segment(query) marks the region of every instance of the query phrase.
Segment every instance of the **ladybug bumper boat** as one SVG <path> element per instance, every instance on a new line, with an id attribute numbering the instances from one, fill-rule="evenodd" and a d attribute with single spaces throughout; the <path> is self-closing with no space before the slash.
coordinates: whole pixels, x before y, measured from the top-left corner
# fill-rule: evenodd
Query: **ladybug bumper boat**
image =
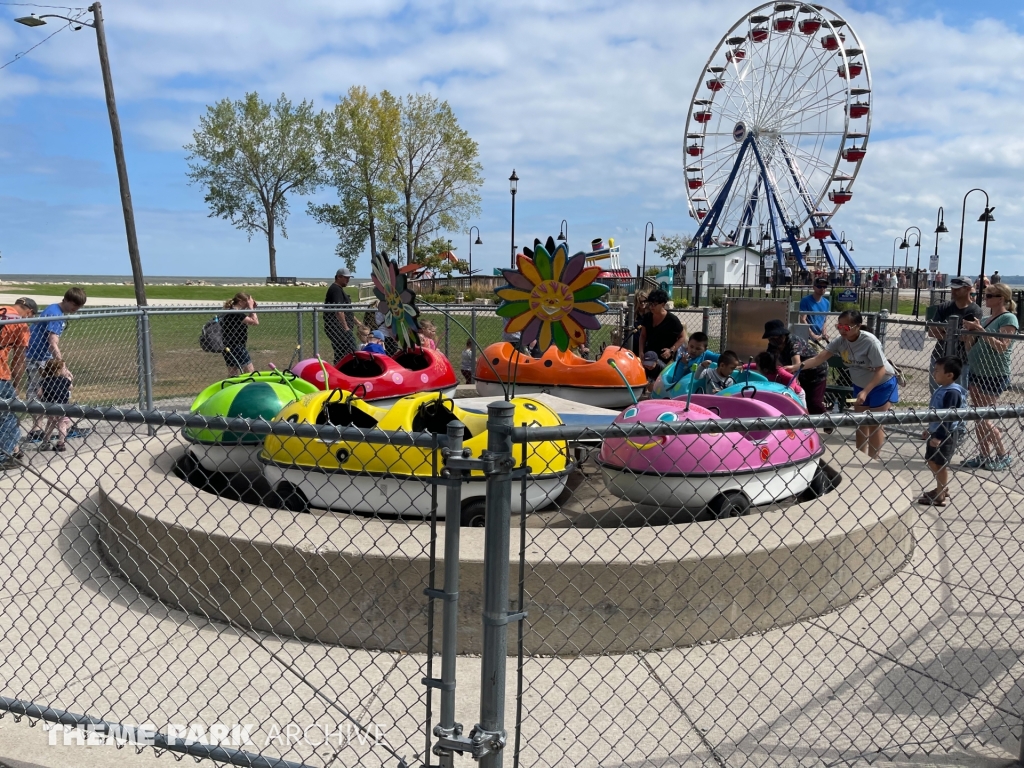
<path id="1" fill-rule="evenodd" d="M 510 381 L 515 380 L 515 392 L 526 395 L 544 393 L 583 404 L 603 408 L 621 408 L 633 403 L 642 392 L 646 383 L 646 376 L 640 360 L 628 349 L 616 346 L 607 347 L 597 361 L 586 360 L 568 351 L 562 352 L 555 346 L 550 346 L 539 359 L 519 352 L 508 341 L 488 345 L 477 359 L 475 376 L 477 392 L 483 396 L 502 396 Z M 614 362 L 622 376 L 610 364 Z"/>
<path id="2" fill-rule="evenodd" d="M 832 488 L 830 476 L 819 460 L 825 450 L 814 429 L 762 431 L 606 438 L 597 461 L 608 489 L 616 496 L 632 502 L 697 513 L 708 509 L 715 518 L 745 514 L 751 507 L 805 494 L 821 495 Z M 755 392 L 750 396 L 693 395 L 689 404 L 680 400 L 647 400 L 625 410 L 613 423 L 622 424 L 724 420 L 743 418 L 768 419 L 807 413 L 789 398 L 773 392 Z"/>
<path id="3" fill-rule="evenodd" d="M 414 347 L 400 352 L 393 357 L 373 352 L 359 351 L 346 355 L 334 366 L 315 358 L 304 360 L 293 366 L 292 371 L 302 379 L 312 384 L 319 390 L 343 390 L 357 393 L 361 399 L 379 406 L 392 405 L 404 396 L 420 393 L 442 393 L 449 397 L 454 395 L 457 384 L 455 372 L 447 358 L 435 350 Z"/>
<path id="4" fill-rule="evenodd" d="M 192 403 L 191 412 L 211 418 L 217 417 L 263 419 L 269 422 L 287 405 L 306 395 L 317 391 L 314 386 L 288 372 L 276 371 L 264 371 L 233 377 L 216 383 L 203 390 Z M 264 436 L 252 433 L 236 433 L 224 430 L 204 428 L 185 428 L 182 435 L 190 445 L 188 449 L 194 460 L 205 470 L 227 474 L 246 471 L 260 471 L 261 467 L 258 458 Z"/>
<path id="5" fill-rule="evenodd" d="M 435 461 L 442 462 L 431 448 L 268 435 L 261 456 L 264 475 L 288 508 L 299 510 L 308 507 L 373 515 L 382 514 L 425 519 L 430 516 Z M 457 419 L 465 425 L 464 448 L 479 457 L 487 446 L 486 416 L 461 409 L 449 398 L 429 393 L 404 397 L 389 408 L 380 408 L 340 389 L 313 394 L 283 409 L 275 420 L 413 433 L 446 434 L 448 423 Z M 527 481 L 526 512 L 531 512 L 548 504 L 561 494 L 572 468 L 564 441 L 541 441 L 528 443 L 526 463 L 533 471 Z M 462 486 L 461 525 L 482 525 L 486 482 L 485 474 L 476 470 Z M 514 423 L 558 427 L 562 420 L 542 403 L 518 397 L 511 400 L 515 407 Z M 445 514 L 446 485 L 436 484 L 438 515 Z M 516 467 L 523 465 L 522 451 L 515 452 Z"/>

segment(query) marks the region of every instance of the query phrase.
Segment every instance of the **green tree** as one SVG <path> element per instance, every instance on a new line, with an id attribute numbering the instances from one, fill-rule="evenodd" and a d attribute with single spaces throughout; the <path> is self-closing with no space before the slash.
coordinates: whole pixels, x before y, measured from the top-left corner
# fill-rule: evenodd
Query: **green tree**
<path id="1" fill-rule="evenodd" d="M 654 249 L 655 254 L 668 265 L 676 266 L 692 242 L 692 237 L 688 235 L 670 234 L 660 237 L 657 244 Z"/>
<path id="2" fill-rule="evenodd" d="M 468 220 L 479 212 L 480 197 L 477 191 L 484 181 L 481 175 L 482 167 L 478 160 L 478 145 L 459 124 L 451 107 L 428 94 L 412 94 L 401 102 L 401 123 L 393 160 L 394 181 L 399 200 L 394 216 L 405 231 L 406 264 L 412 261 L 423 243 L 445 231 L 460 231 Z"/>
<path id="3" fill-rule="evenodd" d="M 450 245 L 450 241 L 443 237 L 436 237 L 425 245 L 420 247 L 414 257 L 414 262 L 434 274 L 440 274 L 449 278 L 454 271 L 463 274 L 468 274 L 469 269 L 468 262 L 457 259 L 453 261 L 447 257 L 447 253 L 455 254 L 457 247 Z"/>
<path id="4" fill-rule="evenodd" d="M 351 269 L 369 239 L 371 254 L 378 251 L 377 233 L 395 231 L 389 211 L 399 201 L 395 189 L 394 166 L 395 151 L 400 122 L 400 104 L 387 90 L 378 95 L 370 95 L 364 87 L 353 86 L 343 100 L 330 112 L 323 112 L 316 118 L 316 131 L 320 144 L 323 167 L 328 181 L 337 191 L 338 203 L 307 206 L 309 213 L 317 221 L 333 228 L 338 235 L 337 253 Z"/>
<path id="5" fill-rule="evenodd" d="M 287 237 L 288 193 L 309 194 L 319 185 L 319 174 L 313 130 L 314 115 L 312 102 L 304 101 L 296 107 L 282 94 L 274 104 L 263 102 L 255 91 L 236 101 L 224 99 L 209 107 L 193 137 L 193 141 L 183 148 L 188 152 L 190 184 L 203 184 L 206 188 L 205 200 L 211 210 L 210 215 L 226 219 L 251 237 L 261 231 L 267 239 L 271 279 L 277 279 L 275 232 L 279 226 L 282 236 Z"/>

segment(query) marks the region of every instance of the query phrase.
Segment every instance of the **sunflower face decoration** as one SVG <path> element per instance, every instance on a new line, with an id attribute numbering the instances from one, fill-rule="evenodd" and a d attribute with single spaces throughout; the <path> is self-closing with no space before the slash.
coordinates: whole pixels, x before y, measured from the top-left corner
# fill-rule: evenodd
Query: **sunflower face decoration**
<path id="1" fill-rule="evenodd" d="M 609 291 L 608 286 L 593 282 L 601 272 L 600 267 L 587 267 L 583 252 L 569 257 L 564 242 L 555 247 L 554 239 L 549 237 L 545 246 L 536 241 L 534 252 L 524 247 L 524 255 L 517 256 L 518 270 L 506 269 L 502 271 L 509 284 L 495 291 L 502 301 L 496 311 L 499 316 L 506 318 L 506 333 L 520 333 L 524 348 L 536 340 L 541 350 L 547 349 L 553 342 L 562 352 L 585 344 L 587 331 L 601 328 L 596 316 L 607 311 L 607 305 L 598 299 Z"/>
<path id="2" fill-rule="evenodd" d="M 374 294 L 379 301 L 377 310 L 384 316 L 384 323 L 394 332 L 395 338 L 401 348 L 406 349 L 419 345 L 418 330 L 418 309 L 415 305 L 415 292 L 407 287 L 407 276 L 399 271 L 397 264 L 383 253 L 375 253 L 371 259 Z"/>

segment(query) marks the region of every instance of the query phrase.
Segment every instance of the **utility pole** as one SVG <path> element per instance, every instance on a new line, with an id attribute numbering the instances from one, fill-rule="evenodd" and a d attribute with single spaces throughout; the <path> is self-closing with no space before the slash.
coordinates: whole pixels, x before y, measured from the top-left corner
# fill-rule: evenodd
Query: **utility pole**
<path id="1" fill-rule="evenodd" d="M 109 117 L 127 240 L 137 304 L 141 306 L 147 306 L 143 274 L 135 224 L 135 220 L 119 120 L 116 105 L 100 2 L 95 2 L 89 8 L 93 14 L 103 83 Z"/>

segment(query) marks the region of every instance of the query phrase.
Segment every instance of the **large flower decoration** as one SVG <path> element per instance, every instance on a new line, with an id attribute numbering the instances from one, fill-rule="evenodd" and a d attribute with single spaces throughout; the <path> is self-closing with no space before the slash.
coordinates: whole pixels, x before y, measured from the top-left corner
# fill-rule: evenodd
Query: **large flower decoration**
<path id="1" fill-rule="evenodd" d="M 377 310 L 384 316 L 384 323 L 392 330 L 399 345 L 404 349 L 419 345 L 418 330 L 418 319 L 419 311 L 415 304 L 415 292 L 409 288 L 407 275 L 402 273 L 396 263 L 383 253 L 375 253 L 371 260 L 374 294 L 379 301 Z"/>
<path id="2" fill-rule="evenodd" d="M 593 282 L 601 272 L 600 267 L 587 267 L 584 252 L 569 257 L 564 242 L 555 247 L 554 240 L 549 237 L 544 247 L 537 241 L 533 252 L 524 247 L 524 254 L 517 257 L 518 270 L 504 269 L 503 274 L 509 284 L 495 291 L 502 300 L 496 313 L 506 319 L 506 333 L 521 332 L 521 341 L 524 347 L 536 340 L 541 350 L 547 349 L 553 342 L 562 352 L 586 344 L 586 330 L 599 330 L 600 324 L 595 316 L 608 311 L 608 306 L 598 299 L 609 291 L 608 286 Z"/>

